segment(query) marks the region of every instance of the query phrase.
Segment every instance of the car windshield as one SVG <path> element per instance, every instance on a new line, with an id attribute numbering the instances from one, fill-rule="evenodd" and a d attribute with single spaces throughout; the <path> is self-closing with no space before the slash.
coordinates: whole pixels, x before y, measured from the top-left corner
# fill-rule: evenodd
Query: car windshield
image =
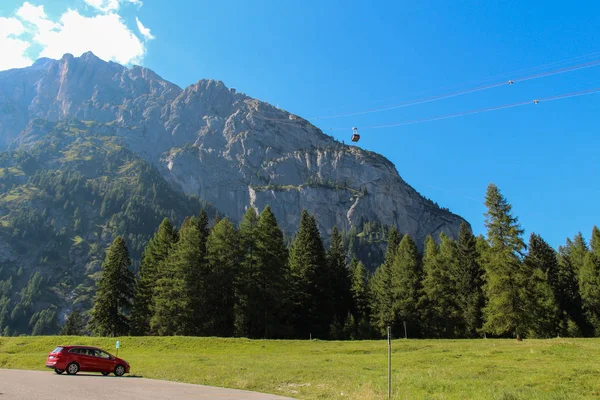
<path id="1" fill-rule="evenodd" d="M 54 353 L 58 353 L 62 351 L 63 349 L 63 347 L 57 347 L 51 352 Z"/>

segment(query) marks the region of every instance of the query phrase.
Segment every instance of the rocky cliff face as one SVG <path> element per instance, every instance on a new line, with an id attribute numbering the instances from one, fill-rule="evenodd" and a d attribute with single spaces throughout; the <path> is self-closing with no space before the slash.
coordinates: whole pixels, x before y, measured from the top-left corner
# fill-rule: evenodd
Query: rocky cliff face
<path id="1" fill-rule="evenodd" d="M 343 145 L 301 118 L 240 93 L 233 93 L 220 81 L 203 80 L 182 90 L 145 68 L 135 67 L 128 69 L 115 63 L 102 61 L 89 52 L 78 58 L 66 54 L 61 60 L 41 59 L 29 68 L 0 72 L 0 151 L 21 146 L 36 140 L 27 125 L 33 118 L 54 121 L 70 119 L 108 123 L 131 150 L 157 166 L 166 179 L 183 192 L 197 195 L 218 208 L 220 212 L 235 220 L 239 219 L 248 207 L 255 207 L 259 212 L 267 203 L 271 206 L 283 229 L 289 234 L 295 231 L 303 208 L 315 214 L 323 235 L 327 236 L 334 225 L 345 230 L 365 220 L 396 226 L 401 232 L 411 234 L 420 246 L 427 234 L 437 236 L 441 231 L 456 238 L 462 218 L 438 207 L 421 196 L 401 178 L 392 163 L 383 157 L 355 146 Z"/>

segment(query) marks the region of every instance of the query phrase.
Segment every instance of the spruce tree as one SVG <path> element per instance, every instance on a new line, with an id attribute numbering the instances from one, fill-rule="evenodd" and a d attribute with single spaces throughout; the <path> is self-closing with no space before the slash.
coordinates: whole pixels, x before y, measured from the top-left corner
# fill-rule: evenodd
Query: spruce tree
<path id="1" fill-rule="evenodd" d="M 359 320 L 364 317 L 368 317 L 370 313 L 369 300 L 369 276 L 367 271 L 362 262 L 353 259 L 350 267 L 351 279 L 351 286 L 352 304 L 351 311 L 355 318 Z"/>
<path id="2" fill-rule="evenodd" d="M 353 259 L 350 270 L 351 276 L 351 288 L 352 304 L 350 317 L 352 317 L 352 322 L 350 326 L 356 326 L 354 332 L 353 338 L 358 339 L 369 339 L 371 335 L 370 318 L 371 311 L 370 306 L 369 274 L 362 262 Z"/>
<path id="3" fill-rule="evenodd" d="M 203 230 L 208 221 L 203 210 L 200 218 L 189 217 L 184 220 L 179 233 L 179 239 L 170 252 L 164 263 L 164 267 L 154 287 L 152 306 L 151 330 L 159 335 L 198 335 L 203 321 L 201 311 L 204 305 L 206 278 L 206 260 L 205 239 Z"/>
<path id="4" fill-rule="evenodd" d="M 119 236 L 112 243 L 107 250 L 105 260 L 102 266 L 102 274 L 97 283 L 97 290 L 93 308 L 90 312 L 90 329 L 96 334 L 102 336 L 117 336 L 129 333 L 129 319 L 127 314 L 132 305 L 135 287 L 135 277 L 129 269 L 131 263 L 127 247 L 123 238 Z"/>
<path id="5" fill-rule="evenodd" d="M 201 316 L 203 326 L 202 335 L 230 336 L 234 333 L 235 323 L 235 311 L 236 293 L 234 285 L 234 281 L 239 272 L 239 268 L 243 254 L 241 250 L 239 233 L 233 223 L 226 218 L 222 218 L 211 230 L 206 245 L 207 253 L 206 255 L 209 269 L 208 276 L 208 285 L 205 289 L 206 302 L 203 309 L 204 315 Z"/>
<path id="6" fill-rule="evenodd" d="M 328 337 L 330 324 L 333 320 L 334 310 L 330 302 L 330 298 L 326 256 L 317 226 L 314 217 L 310 216 L 307 211 L 303 210 L 301 216 L 299 227 L 295 238 L 290 249 L 289 261 L 293 285 L 293 295 L 294 307 L 293 316 L 295 333 L 300 337 L 312 337 L 324 339 Z"/>
<path id="7" fill-rule="evenodd" d="M 522 257 L 525 247 L 522 237 L 523 232 L 517 218 L 511 215 L 512 207 L 494 184 L 490 184 L 487 190 L 485 204 L 488 209 L 485 222 L 490 249 L 487 253 L 487 261 L 485 265 L 485 278 L 484 291 L 487 299 L 487 303 L 484 309 L 484 332 L 500 335 L 522 335 L 527 321 L 526 309 L 529 309 L 526 288 L 529 276 L 525 272 L 522 265 Z"/>
<path id="8" fill-rule="evenodd" d="M 600 231 L 595 225 L 592 234 L 592 238 L 590 244 L 590 251 L 586 254 L 583 266 L 579 272 L 579 282 L 580 292 L 583 303 L 584 310 L 588 320 L 593 327 L 594 331 L 594 336 L 600 337 Z"/>
<path id="9" fill-rule="evenodd" d="M 352 300 L 350 290 L 350 277 L 348 268 L 346 266 L 346 252 L 343 245 L 342 237 L 335 225 L 332 230 L 329 250 L 327 256 L 330 290 L 332 296 L 331 301 L 335 310 L 335 316 L 338 322 L 343 325 L 351 307 Z"/>
<path id="10" fill-rule="evenodd" d="M 394 321 L 393 297 L 392 292 L 392 275 L 391 270 L 399 244 L 401 240 L 401 236 L 393 226 L 389 231 L 386 253 L 384 261 L 376 270 L 369 282 L 369 287 L 371 307 L 371 318 L 374 327 L 382 336 L 386 334 L 388 328 Z"/>
<path id="11" fill-rule="evenodd" d="M 425 246 L 425 251 L 423 259 L 423 293 L 426 299 L 426 309 L 422 311 L 427 316 L 426 323 L 428 335 L 441 338 L 448 338 L 457 336 L 460 332 L 460 314 L 457 302 L 457 260 L 455 243 L 442 232 L 440 236 L 441 242 L 439 252 L 432 238 L 428 236 Z"/>
<path id="12" fill-rule="evenodd" d="M 573 241 L 567 240 L 567 245 L 570 247 L 569 256 L 570 261 L 577 275 L 579 274 L 579 270 L 584 266 L 585 258 L 589 251 L 589 248 L 581 232 L 577 232 L 579 233 L 574 237 Z"/>
<path id="13" fill-rule="evenodd" d="M 424 250 L 422 260 L 423 277 L 422 286 L 422 293 L 418 305 L 421 312 L 422 321 L 424 332 L 427 337 L 433 337 L 438 336 L 439 318 L 439 313 L 431 303 L 435 283 L 436 279 L 433 274 L 439 274 L 440 269 L 438 253 L 439 249 L 436 243 L 430 235 L 427 235 L 424 245 Z"/>
<path id="14" fill-rule="evenodd" d="M 258 321 L 255 325 L 257 337 L 270 338 L 292 337 L 289 315 L 291 311 L 290 286 L 290 270 L 288 264 L 288 252 L 285 242 L 283 233 L 279 227 L 276 218 L 267 204 L 260 215 L 258 225 L 256 246 L 258 255 L 258 273 L 254 280 L 259 297 L 254 303 Z"/>
<path id="15" fill-rule="evenodd" d="M 555 252 L 539 235 L 532 233 L 530 237 L 529 246 L 529 251 L 523 262 L 524 273 L 529 275 L 529 278 L 525 285 L 526 297 L 529 300 L 524 304 L 528 307 L 525 311 L 526 322 L 524 325 L 531 336 L 542 337 L 554 337 L 559 331 L 559 316 L 553 289 L 556 283 L 556 278 L 558 270 L 558 265 Z"/>
<path id="16" fill-rule="evenodd" d="M 258 215 L 253 207 L 249 207 L 242 220 L 239 227 L 240 241 L 241 250 L 243 255 L 239 273 L 236 278 L 236 285 L 235 335 L 240 336 L 254 338 L 261 337 L 265 330 L 257 327 L 259 319 L 261 319 L 258 303 L 260 302 L 261 295 L 259 286 L 256 282 L 260 270 L 259 257 L 257 249 L 258 233 Z"/>
<path id="17" fill-rule="evenodd" d="M 584 313 L 581 295 L 579 289 L 578 273 L 572 263 L 570 254 L 572 249 L 573 244 L 568 238 L 566 246 L 559 246 L 557 257 L 557 263 L 558 270 L 556 280 L 555 295 L 559 309 L 561 328 L 560 326 L 561 335 L 570 337 L 589 336 L 593 333 L 593 328 L 588 322 Z"/>
<path id="18" fill-rule="evenodd" d="M 132 335 L 146 335 L 151 334 L 150 327 L 150 320 L 152 316 L 152 297 L 157 280 L 161 277 L 162 270 L 164 263 L 178 238 L 177 231 L 166 217 L 160 225 L 153 238 L 151 238 L 143 253 L 140 269 L 140 275 L 137 283 L 134 303 L 131 317 Z"/>
<path id="19" fill-rule="evenodd" d="M 480 264 L 479 258 L 480 258 L 477 248 L 477 240 L 468 228 L 466 224 L 462 222 L 460 227 L 459 238 L 456 245 L 456 253 L 457 259 L 456 266 L 457 270 L 456 289 L 456 297 L 461 316 L 463 332 L 466 337 L 476 337 L 479 329 L 482 325 L 482 311 L 484 304 L 484 298 L 482 290 L 483 280 L 483 270 Z"/>
<path id="20" fill-rule="evenodd" d="M 403 323 L 405 322 L 410 333 L 411 337 L 421 336 L 421 329 L 420 318 L 417 306 L 421 289 L 422 270 L 418 251 L 415 243 L 409 235 L 405 235 L 402 239 L 397 249 L 391 269 L 392 304 L 394 315 L 394 320 L 392 324 L 392 329 L 396 332 L 404 332 Z"/>

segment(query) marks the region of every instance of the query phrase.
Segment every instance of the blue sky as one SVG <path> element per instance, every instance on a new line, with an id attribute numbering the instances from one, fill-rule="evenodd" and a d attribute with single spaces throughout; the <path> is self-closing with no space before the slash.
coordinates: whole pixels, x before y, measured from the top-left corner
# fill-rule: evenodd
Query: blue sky
<path id="1" fill-rule="evenodd" d="M 373 2 L 341 1 L 185 1 L 93 0 L 30 0 L 32 6 L 44 6 L 45 18 L 58 22 L 69 8 L 88 18 L 105 16 L 114 35 L 116 42 L 131 47 L 113 57 L 117 60 L 140 63 L 182 87 L 204 78 L 220 79 L 228 86 L 306 118 L 362 110 L 526 76 L 535 73 L 600 59 L 600 53 L 555 67 L 533 69 L 518 74 L 513 72 L 600 52 L 599 19 L 600 4 L 580 1 L 577 7 L 566 7 L 564 2 L 386 1 Z M 425 196 L 469 220 L 476 234 L 484 232 L 483 199 L 488 183 L 496 183 L 510 202 L 528 236 L 532 231 L 540 234 L 555 248 L 580 230 L 588 238 L 595 223 L 600 225 L 600 175 L 598 122 L 600 93 L 443 120 L 381 129 L 360 128 L 448 114 L 545 97 L 600 87 L 600 65 L 420 105 L 350 117 L 310 120 L 325 132 L 349 143 L 352 125 L 359 128 L 361 135 L 360 147 L 381 153 L 393 162 L 403 179 Z M 64 48 L 48 41 L 34 44 L 26 51 L 33 59 L 42 48 L 49 54 L 59 53 Z M 5 0 L 0 5 L 0 17 L 12 18 L 24 2 Z M 112 52 L 118 45 L 106 46 L 90 36 L 98 51 Z M 148 31 L 145 37 L 138 28 L 136 17 Z M 120 40 L 127 30 L 138 39 Z M 108 19 L 108 15 L 118 15 L 120 24 Z M 73 44 L 75 54 L 82 46 Z"/>

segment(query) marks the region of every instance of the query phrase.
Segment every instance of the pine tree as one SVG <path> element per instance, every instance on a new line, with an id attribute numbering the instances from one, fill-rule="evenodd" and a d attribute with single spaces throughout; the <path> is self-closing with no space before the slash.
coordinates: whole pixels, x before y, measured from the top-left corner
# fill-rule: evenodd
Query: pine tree
<path id="1" fill-rule="evenodd" d="M 392 282 L 392 274 L 391 269 L 401 240 L 401 236 L 393 226 L 389 231 L 387 248 L 384 263 L 377 268 L 372 278 L 369 282 L 369 291 L 371 294 L 371 317 L 374 326 L 383 337 L 387 331 L 387 327 L 393 323 L 395 318 L 393 305 Z"/>
<path id="2" fill-rule="evenodd" d="M 119 236 L 112 243 L 107 250 L 105 260 L 102 267 L 102 275 L 97 284 L 97 290 L 93 308 L 90 312 L 90 328 L 96 334 L 102 336 L 117 336 L 129 333 L 129 319 L 126 313 L 132 305 L 135 287 L 135 277 L 129 269 L 131 263 L 127 247 L 123 238 Z"/>
<path id="3" fill-rule="evenodd" d="M 394 318 L 392 328 L 394 332 L 400 332 L 404 329 L 402 326 L 405 321 L 407 329 L 412 337 L 421 336 L 421 325 L 417 306 L 421 289 L 422 270 L 416 245 L 413 240 L 409 235 L 405 235 L 402 239 L 398 247 L 391 269 L 391 282 Z"/>
<path id="4" fill-rule="evenodd" d="M 259 294 L 259 299 L 256 309 L 258 315 L 257 336 L 267 338 L 283 338 L 292 336 L 289 314 L 291 313 L 290 284 L 290 270 L 288 264 L 288 253 L 283 234 L 273 213 L 267 204 L 260 215 L 257 233 L 257 247 L 259 271 L 255 281 Z"/>
<path id="5" fill-rule="evenodd" d="M 327 256 L 330 290 L 332 296 L 331 301 L 335 310 L 335 317 L 340 324 L 343 324 L 350 310 L 352 300 L 350 290 L 350 278 L 348 269 L 346 266 L 346 252 L 344 248 L 341 235 L 336 227 L 333 227 L 331 237 L 329 250 Z"/>
<path id="6" fill-rule="evenodd" d="M 488 209 L 486 216 L 485 224 L 488 230 L 488 241 L 490 245 L 485 266 L 485 278 L 484 291 L 487 299 L 487 303 L 484 309 L 484 331 L 497 335 L 521 335 L 526 324 L 527 316 L 524 310 L 529 309 L 527 302 L 525 286 L 528 281 L 528 277 L 523 268 L 521 259 L 525 246 L 522 237 L 523 232 L 517 218 L 512 216 L 511 211 L 512 207 L 494 184 L 490 184 L 487 190 L 485 204 Z"/>
<path id="7" fill-rule="evenodd" d="M 152 317 L 150 323 L 151 330 L 159 335 L 199 335 L 203 321 L 202 309 L 204 304 L 207 268 L 206 263 L 206 232 L 208 221 L 206 214 L 203 209 L 199 218 L 193 217 L 185 219 L 179 232 L 179 239 L 170 252 L 164 263 L 164 267 L 154 287 L 152 305 Z"/>
<path id="8" fill-rule="evenodd" d="M 443 233 L 440 235 L 441 243 L 439 251 L 432 238 L 428 236 L 426 240 L 423 261 L 423 293 L 426 300 L 425 310 L 427 331 L 429 336 L 444 338 L 456 337 L 460 332 L 459 321 L 459 308 L 456 300 L 457 294 L 457 276 L 457 260 L 455 243 Z"/>
<path id="9" fill-rule="evenodd" d="M 580 231 L 573 239 L 573 241 L 567 240 L 567 246 L 570 247 L 569 256 L 570 261 L 574 269 L 577 276 L 579 275 L 579 270 L 583 267 L 585 260 L 586 255 L 588 254 L 589 250 L 588 246 Z"/>
<path id="10" fill-rule="evenodd" d="M 525 311 L 525 322 L 524 327 L 527 327 L 530 335 L 538 337 L 555 337 L 559 330 L 559 326 L 558 309 L 556 305 L 556 300 L 552 289 L 556 282 L 556 278 L 558 270 L 556 255 L 555 251 L 538 235 L 532 233 L 530 237 L 529 246 L 529 251 L 523 262 L 524 273 L 530 275 L 525 285 L 526 298 L 529 300 L 524 304 L 528 307 Z"/>
<path id="11" fill-rule="evenodd" d="M 326 256 L 317 226 L 314 217 L 310 216 L 307 211 L 303 209 L 298 230 L 289 252 L 289 261 L 293 285 L 294 317 L 294 332 L 300 337 L 327 338 L 334 313 L 333 305 L 328 301 L 330 298 Z"/>
<path id="12" fill-rule="evenodd" d="M 164 267 L 164 263 L 176 242 L 178 238 L 177 231 L 166 217 L 160 225 L 157 231 L 144 250 L 140 268 L 140 275 L 137 283 L 134 303 L 131 317 L 132 335 L 147 335 L 151 333 L 150 328 L 150 322 L 152 315 L 152 295 L 154 291 L 157 280 L 162 276 L 162 270 Z"/>
<path id="13" fill-rule="evenodd" d="M 362 262 L 353 259 L 350 267 L 351 279 L 351 286 L 352 304 L 351 311 L 355 318 L 359 320 L 370 315 L 369 298 L 369 276 L 367 271 Z"/>
<path id="14" fill-rule="evenodd" d="M 235 332 L 236 336 L 240 336 L 254 338 L 261 337 L 265 330 L 257 326 L 260 318 L 259 314 L 258 305 L 261 296 L 260 291 L 260 287 L 256 283 L 260 270 L 257 247 L 258 235 L 258 221 L 259 217 L 254 208 L 250 207 L 245 214 L 239 226 L 240 244 L 243 257 L 240 267 L 240 272 L 236 278 L 236 300 L 235 323 Z"/>
<path id="15" fill-rule="evenodd" d="M 478 330 L 482 325 L 482 311 L 484 304 L 484 298 L 482 290 L 483 280 L 483 269 L 480 264 L 479 259 L 480 257 L 477 248 L 477 240 L 468 228 L 464 221 L 460 226 L 459 238 L 456 246 L 457 264 L 456 297 L 461 316 L 464 335 L 468 337 L 476 337 Z"/>
<path id="16" fill-rule="evenodd" d="M 239 272 L 239 267 L 243 254 L 241 250 L 239 233 L 233 223 L 226 218 L 222 218 L 211 230 L 206 245 L 207 253 L 206 255 L 209 269 L 208 280 L 209 286 L 205 290 L 206 301 L 202 318 L 205 329 L 201 332 L 205 335 L 224 336 L 230 336 L 234 333 L 235 321 L 235 294 L 234 281 Z"/>
<path id="17" fill-rule="evenodd" d="M 61 330 L 60 335 L 76 336 L 80 336 L 85 334 L 85 321 L 82 313 L 78 310 L 73 310 L 69 315 L 65 323 L 65 324 Z"/>
<path id="18" fill-rule="evenodd" d="M 600 231 L 595 225 L 592 234 L 592 238 L 590 244 L 590 250 L 585 257 L 583 266 L 579 272 L 579 282 L 580 292 L 583 303 L 584 310 L 588 320 L 594 329 L 594 336 L 600 337 Z"/>
<path id="19" fill-rule="evenodd" d="M 593 327 L 590 326 L 583 311 L 583 306 L 581 296 L 579 290 L 578 273 L 571 262 L 570 252 L 573 245 L 568 238 L 566 246 L 559 246 L 557 255 L 558 269 L 556 280 L 555 295 L 559 309 L 561 328 L 560 326 L 561 335 L 571 337 L 588 336 L 593 333 Z"/>
<path id="20" fill-rule="evenodd" d="M 440 270 L 438 253 L 439 251 L 438 246 L 431 236 L 427 235 L 424 245 L 424 250 L 422 260 L 423 275 L 422 288 L 422 293 L 418 305 L 421 310 L 421 314 L 424 332 L 427 337 L 439 337 L 440 316 L 439 313 L 431 303 L 434 294 L 435 286 L 437 279 L 434 275 L 439 275 Z"/>

